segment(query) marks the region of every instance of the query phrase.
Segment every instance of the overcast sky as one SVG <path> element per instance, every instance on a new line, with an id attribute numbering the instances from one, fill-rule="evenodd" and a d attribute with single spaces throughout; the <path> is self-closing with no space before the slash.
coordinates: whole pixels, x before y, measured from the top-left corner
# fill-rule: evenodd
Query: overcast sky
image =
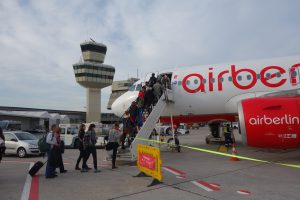
<path id="1" fill-rule="evenodd" d="M 295 55 L 300 55 L 300 1 L 296 0 L 197 0 L 172 0 L 168 1 L 162 0 L 155 1 L 147 0 L 109 0 L 105 1 L 87 0 L 0 0 L 0 105 L 39 108 L 75 110 L 84 110 L 86 98 L 85 89 L 78 85 L 75 81 L 72 65 L 80 60 L 81 53 L 79 44 L 91 38 L 108 46 L 105 64 L 113 65 L 116 69 L 115 80 L 120 80 L 135 76 L 138 68 L 141 75 L 167 68 L 206 64 Z M 108 87 L 102 90 L 102 111 L 106 112 L 106 108 L 111 89 Z"/>

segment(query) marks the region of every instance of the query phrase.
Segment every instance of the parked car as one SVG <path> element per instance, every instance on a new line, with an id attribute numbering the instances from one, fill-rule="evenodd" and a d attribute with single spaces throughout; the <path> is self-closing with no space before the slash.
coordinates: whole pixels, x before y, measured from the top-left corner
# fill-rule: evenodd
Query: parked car
<path id="1" fill-rule="evenodd" d="M 39 155 L 40 153 L 37 143 L 38 143 L 38 138 L 32 134 L 27 132 L 19 131 L 12 131 L 8 132 L 4 132 L 6 149 L 5 154 L 13 154 L 17 155 L 21 158 L 23 158 L 27 156 L 28 155 Z"/>

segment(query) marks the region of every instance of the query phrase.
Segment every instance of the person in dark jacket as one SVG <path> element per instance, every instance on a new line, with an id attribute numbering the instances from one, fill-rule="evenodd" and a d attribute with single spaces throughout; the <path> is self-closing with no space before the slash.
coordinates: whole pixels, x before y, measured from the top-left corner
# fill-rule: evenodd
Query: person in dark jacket
<path id="1" fill-rule="evenodd" d="M 55 129 L 54 136 L 56 139 L 58 145 L 54 147 L 55 152 L 56 168 L 59 168 L 60 169 L 60 173 L 65 173 L 68 171 L 66 170 L 65 170 L 63 162 L 62 154 L 64 150 L 63 147 L 64 149 L 64 144 L 62 140 L 61 141 L 60 132 L 60 128 L 56 127 L 58 128 Z"/>
<path id="2" fill-rule="evenodd" d="M 83 160 L 85 153 L 83 146 L 83 140 L 85 132 L 85 125 L 83 124 L 81 124 L 79 129 L 78 136 L 78 142 L 79 140 L 78 145 L 79 143 L 78 147 L 80 154 L 79 152 L 79 156 L 76 163 L 75 170 L 81 170 L 80 166 L 79 168 L 79 164 L 82 158 L 82 160 Z M 83 166 L 88 169 L 89 169 L 88 166 Z"/>
<path id="3" fill-rule="evenodd" d="M 86 165 L 87 161 L 90 155 L 91 154 L 92 154 L 94 167 L 94 173 L 97 173 L 101 171 L 99 169 L 98 171 L 97 160 L 97 150 L 95 144 L 96 146 L 97 139 L 95 131 L 95 124 L 90 124 L 90 125 L 87 132 L 85 133 L 83 142 L 84 148 L 86 152 L 83 162 L 83 165 L 81 172 L 86 172 L 88 169 L 83 166 L 88 166 Z"/>
<path id="4" fill-rule="evenodd" d="M 123 125 L 123 132 L 121 138 L 122 149 L 125 149 L 125 144 L 124 146 L 125 140 L 127 136 L 131 131 L 132 128 L 129 111 L 125 111 L 122 121 Z"/>
<path id="5" fill-rule="evenodd" d="M 150 76 L 149 82 L 148 82 L 150 87 L 153 87 L 154 83 L 155 84 L 157 80 L 157 78 L 156 78 L 154 73 L 153 72 L 151 78 Z"/>
<path id="6" fill-rule="evenodd" d="M 154 96 L 152 88 L 148 87 L 147 87 L 145 92 L 144 99 L 144 107 L 147 111 L 149 115 L 150 114 L 152 105 L 154 102 Z"/>
<path id="7" fill-rule="evenodd" d="M 0 126 L 0 162 L 1 164 L 2 157 L 5 152 L 5 136 L 4 136 L 2 128 Z"/>

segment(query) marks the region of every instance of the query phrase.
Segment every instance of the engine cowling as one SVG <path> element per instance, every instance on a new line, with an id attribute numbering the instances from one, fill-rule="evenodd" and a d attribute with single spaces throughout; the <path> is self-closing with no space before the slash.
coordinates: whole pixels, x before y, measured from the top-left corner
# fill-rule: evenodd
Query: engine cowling
<path id="1" fill-rule="evenodd" d="M 262 148 L 278 148 L 282 149 L 295 148 L 300 147 L 300 97 L 262 97 L 260 98 L 256 98 L 248 99 L 241 101 L 238 105 L 238 111 L 240 123 L 241 131 L 243 138 L 243 142 L 250 146 Z"/>

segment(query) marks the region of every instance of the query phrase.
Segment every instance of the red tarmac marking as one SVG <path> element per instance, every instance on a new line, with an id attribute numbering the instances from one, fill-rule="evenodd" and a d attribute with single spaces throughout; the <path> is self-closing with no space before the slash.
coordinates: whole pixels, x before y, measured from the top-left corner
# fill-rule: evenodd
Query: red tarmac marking
<path id="1" fill-rule="evenodd" d="M 204 181 L 192 181 L 192 183 L 201 188 L 209 192 L 214 191 L 218 191 L 221 189 L 219 188 L 214 186 Z"/>
<path id="2" fill-rule="evenodd" d="M 30 189 L 29 200 L 38 200 L 39 198 L 39 176 L 41 175 L 36 175 L 32 177 L 31 187 Z"/>
<path id="3" fill-rule="evenodd" d="M 240 194 L 245 195 L 249 195 L 252 193 L 250 191 L 244 190 L 238 190 L 237 193 Z"/>
<path id="4" fill-rule="evenodd" d="M 166 166 L 162 167 L 163 169 L 177 176 L 185 175 L 187 173 L 184 172 L 169 166 Z"/>

